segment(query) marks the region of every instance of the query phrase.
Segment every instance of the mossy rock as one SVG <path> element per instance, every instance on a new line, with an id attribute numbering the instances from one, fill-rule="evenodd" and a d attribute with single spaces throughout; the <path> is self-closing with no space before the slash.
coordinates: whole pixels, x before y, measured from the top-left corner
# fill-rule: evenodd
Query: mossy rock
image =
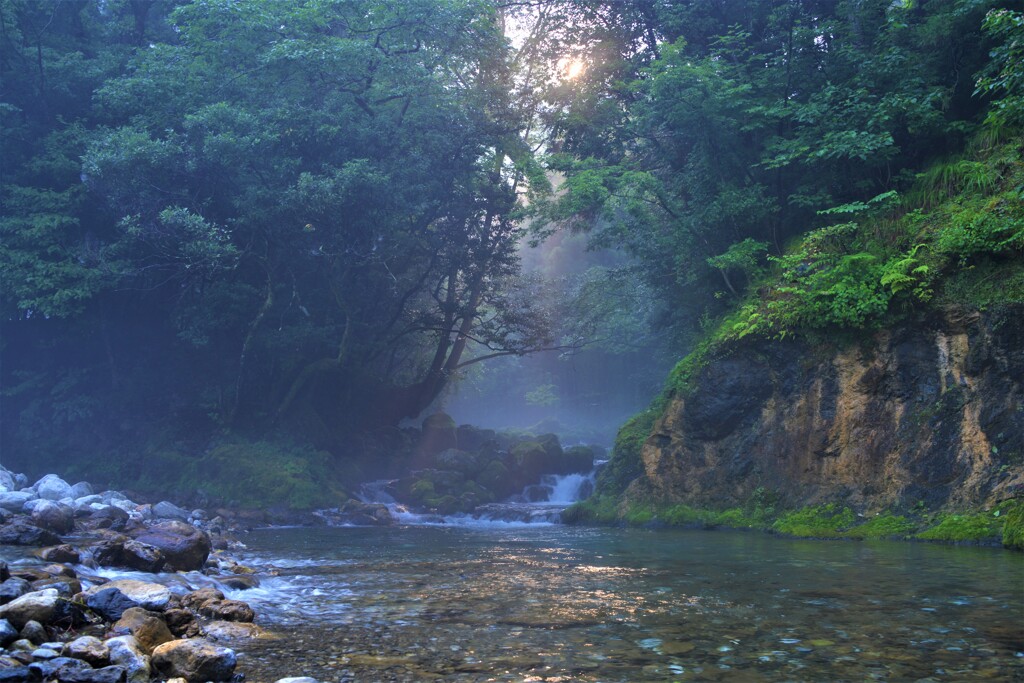
<path id="1" fill-rule="evenodd" d="M 422 504 L 428 500 L 436 497 L 436 491 L 433 482 L 428 479 L 422 479 L 415 481 L 409 489 L 409 497 L 414 501 Z"/>
<path id="2" fill-rule="evenodd" d="M 489 462 L 477 477 L 477 483 L 493 493 L 498 497 L 505 497 L 507 489 L 509 488 L 509 471 L 505 464 L 498 459 L 494 459 Z"/>

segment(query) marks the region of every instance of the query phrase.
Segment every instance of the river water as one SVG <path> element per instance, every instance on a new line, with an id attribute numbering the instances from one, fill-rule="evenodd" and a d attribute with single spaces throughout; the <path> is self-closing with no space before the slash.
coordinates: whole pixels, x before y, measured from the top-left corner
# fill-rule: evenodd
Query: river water
<path id="1" fill-rule="evenodd" d="M 281 637 L 240 645 L 239 670 L 255 683 L 304 674 L 324 681 L 918 681 L 1024 680 L 1024 554 L 995 549 L 888 542 L 801 541 L 754 533 L 571 527 L 490 522 L 477 525 L 265 529 L 248 534 L 242 560 L 260 571 L 261 587 L 231 595 L 254 604 L 261 624 Z"/>

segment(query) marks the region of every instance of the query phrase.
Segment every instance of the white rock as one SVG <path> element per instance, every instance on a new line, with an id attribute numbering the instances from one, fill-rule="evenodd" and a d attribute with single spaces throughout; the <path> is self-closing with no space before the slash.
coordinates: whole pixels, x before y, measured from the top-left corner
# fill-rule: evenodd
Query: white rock
<path id="1" fill-rule="evenodd" d="M 44 590 L 27 593 L 0 607 L 0 619 L 5 619 L 16 628 L 21 629 L 30 621 L 36 621 L 42 624 L 46 624 L 53 618 L 57 611 L 60 598 L 57 589 L 44 589 Z"/>
<path id="2" fill-rule="evenodd" d="M 40 498 L 56 501 L 71 496 L 71 485 L 55 474 L 48 474 L 43 477 L 33 485 Z"/>
<path id="3" fill-rule="evenodd" d="M 14 475 L 5 469 L 0 468 L 0 492 L 5 492 L 14 491 L 17 487 Z"/>
<path id="4" fill-rule="evenodd" d="M 82 481 L 72 485 L 70 495 L 74 498 L 80 498 L 86 496 L 93 495 L 94 491 L 91 485 L 87 482 Z"/>
<path id="5" fill-rule="evenodd" d="M 126 669 L 128 683 L 149 683 L 151 669 L 149 657 L 145 655 L 135 638 L 129 635 L 112 638 L 105 641 L 105 645 L 109 648 L 111 664 L 121 666 Z"/>
<path id="6" fill-rule="evenodd" d="M 274 683 L 319 683 L 316 678 L 308 677 L 290 677 L 286 678 L 279 679 Z"/>
<path id="7" fill-rule="evenodd" d="M 9 491 L 11 492 L 0 492 L 0 507 L 11 512 L 19 513 L 22 512 L 26 503 L 36 499 L 37 495 L 33 492 Z"/>
<path id="8" fill-rule="evenodd" d="M 153 514 L 158 518 L 175 519 L 182 521 L 187 521 L 189 517 L 189 512 L 178 506 L 168 501 L 161 501 L 152 507 Z"/>

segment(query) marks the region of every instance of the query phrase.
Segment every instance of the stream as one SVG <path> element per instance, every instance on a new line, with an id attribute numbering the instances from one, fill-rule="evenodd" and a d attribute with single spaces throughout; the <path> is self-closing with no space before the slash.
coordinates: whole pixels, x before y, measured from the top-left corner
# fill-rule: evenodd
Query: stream
<path id="1" fill-rule="evenodd" d="M 257 530 L 247 535 L 242 561 L 259 570 L 261 587 L 231 595 L 254 604 L 261 624 L 281 637 L 237 645 L 240 670 L 257 683 L 303 674 L 325 681 L 917 681 L 1024 680 L 1024 555 L 997 549 L 890 542 L 802 541 L 757 533 L 572 527 L 481 519 L 454 524 L 419 524 L 380 528 L 290 528 Z"/>

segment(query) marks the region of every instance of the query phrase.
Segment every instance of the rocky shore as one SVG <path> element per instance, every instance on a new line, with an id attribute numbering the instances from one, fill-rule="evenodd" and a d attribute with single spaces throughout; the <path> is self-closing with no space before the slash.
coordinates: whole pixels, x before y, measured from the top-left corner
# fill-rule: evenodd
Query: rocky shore
<path id="1" fill-rule="evenodd" d="M 198 510 L 187 511 L 168 501 L 142 505 L 115 491 L 96 492 L 84 481 L 72 485 L 52 473 L 30 485 L 26 477 L 0 468 L 0 544 L 5 548 L 0 564 L 0 683 L 54 681 L 74 683 L 147 683 L 154 680 L 181 682 L 244 681 L 244 672 L 236 672 L 237 656 L 229 644 L 248 639 L 273 637 L 254 623 L 255 611 L 244 601 L 227 599 L 221 589 L 243 590 L 259 585 L 251 571 L 230 558 L 231 548 L 241 546 L 231 535 L 236 528 L 223 517 Z M 295 677 L 284 682 L 309 683 L 312 679 Z"/>

